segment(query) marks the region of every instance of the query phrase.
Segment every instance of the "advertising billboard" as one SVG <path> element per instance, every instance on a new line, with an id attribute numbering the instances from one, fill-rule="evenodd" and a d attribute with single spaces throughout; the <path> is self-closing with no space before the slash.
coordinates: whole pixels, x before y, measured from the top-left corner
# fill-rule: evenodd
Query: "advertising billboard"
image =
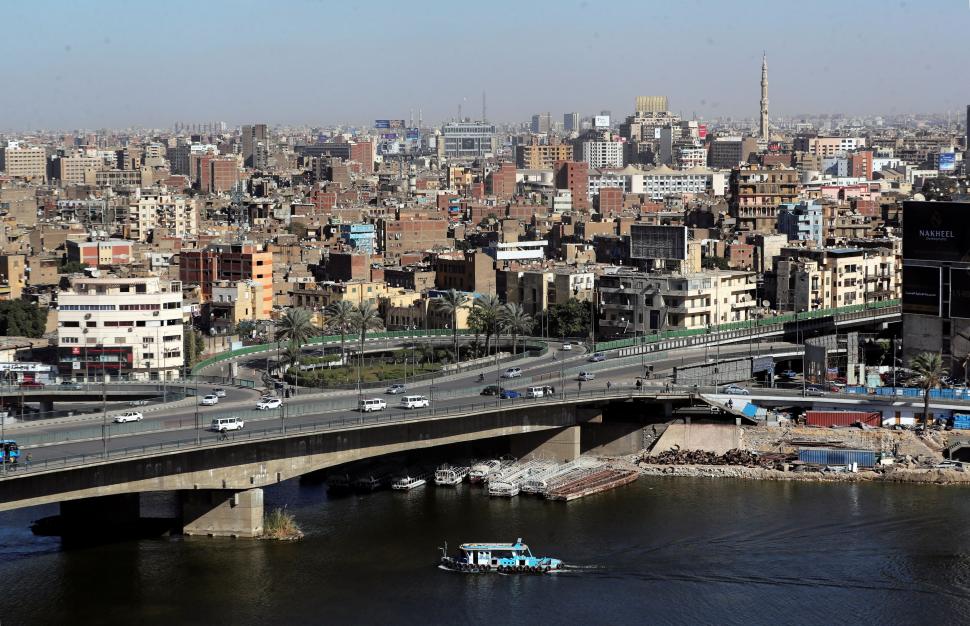
<path id="1" fill-rule="evenodd" d="M 385 119 L 377 119 L 374 124 L 374 128 L 381 129 L 402 129 L 406 127 L 405 120 Z"/>
<path id="2" fill-rule="evenodd" d="M 902 310 L 904 314 L 917 314 L 937 316 L 941 315 L 941 269 L 937 267 L 910 265 L 904 265 L 902 275 Z"/>
<path id="3" fill-rule="evenodd" d="M 944 152 L 939 155 L 939 171 L 952 171 L 956 168 L 955 152 Z"/>
<path id="4" fill-rule="evenodd" d="M 954 317 L 970 319 L 970 269 L 965 269 L 951 268 L 950 273 L 950 316 Z"/>
<path id="5" fill-rule="evenodd" d="M 610 117 L 607 115 L 596 115 L 594 118 L 594 128 L 609 128 L 610 124 Z"/>
<path id="6" fill-rule="evenodd" d="M 411 140 L 419 140 L 421 136 L 419 129 L 415 128 L 410 128 L 412 129 L 407 129 L 405 135 L 406 139 Z"/>
<path id="7" fill-rule="evenodd" d="M 970 203 L 950 202 L 906 201 L 903 205 L 903 258 L 907 260 L 920 260 L 950 262 L 970 262 Z"/>
<path id="8" fill-rule="evenodd" d="M 630 257 L 639 259 L 687 260 L 687 227 L 679 226 L 632 224 L 630 236 Z"/>

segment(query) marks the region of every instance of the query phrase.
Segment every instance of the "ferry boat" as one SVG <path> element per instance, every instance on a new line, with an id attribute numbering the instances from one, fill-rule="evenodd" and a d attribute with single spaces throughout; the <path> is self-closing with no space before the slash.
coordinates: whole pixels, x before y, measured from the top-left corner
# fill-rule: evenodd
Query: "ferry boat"
<path id="1" fill-rule="evenodd" d="M 448 570 L 472 573 L 484 573 L 493 572 L 513 574 L 538 574 L 555 572 L 566 568 L 560 559 L 533 556 L 528 546 L 519 538 L 513 543 L 466 543 L 459 546 L 460 554 L 453 556 L 448 555 L 446 544 L 442 549 L 441 567 Z"/>
<path id="2" fill-rule="evenodd" d="M 469 481 L 473 484 L 478 484 L 487 482 L 490 476 L 500 470 L 502 466 L 502 462 L 496 459 L 479 462 L 473 465 L 469 473 Z"/>
<path id="3" fill-rule="evenodd" d="M 396 480 L 392 485 L 392 489 L 397 490 L 402 490 L 407 491 L 426 484 L 426 480 L 424 477 L 416 476 L 404 476 Z"/>
<path id="4" fill-rule="evenodd" d="M 445 465 L 439 468 L 435 473 L 435 484 L 439 486 L 456 486 L 462 482 L 469 472 L 470 468 L 466 466 L 453 467 Z"/>

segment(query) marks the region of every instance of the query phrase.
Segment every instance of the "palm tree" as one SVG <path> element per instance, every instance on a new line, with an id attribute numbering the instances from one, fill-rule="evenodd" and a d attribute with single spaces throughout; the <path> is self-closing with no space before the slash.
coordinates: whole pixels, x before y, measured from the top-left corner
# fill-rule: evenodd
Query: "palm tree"
<path id="1" fill-rule="evenodd" d="M 277 324 L 275 335 L 275 339 L 277 343 L 277 364 L 280 360 L 279 355 L 282 340 L 288 340 L 300 347 L 316 332 L 312 323 L 310 311 L 303 308 L 292 308 L 287 310 Z"/>
<path id="2" fill-rule="evenodd" d="M 502 305 L 498 297 L 493 294 L 485 294 L 476 298 L 473 304 L 474 309 L 478 311 L 484 326 L 485 342 L 485 355 L 487 356 L 489 352 L 490 342 L 492 336 L 497 330 L 499 319 L 499 315 L 502 309 Z"/>
<path id="3" fill-rule="evenodd" d="M 289 365 L 289 367 L 296 367 L 295 372 L 295 386 L 298 391 L 299 360 L 302 354 L 301 346 L 296 342 L 291 340 L 287 345 L 284 355 L 286 361 Z"/>
<path id="4" fill-rule="evenodd" d="M 340 332 L 341 340 L 341 359 L 344 365 L 346 360 L 345 349 L 345 339 L 348 329 L 352 328 L 355 307 L 351 302 L 343 300 L 339 300 L 331 303 L 325 310 L 331 326 Z"/>
<path id="5" fill-rule="evenodd" d="M 359 333 L 360 341 L 360 347 L 358 363 L 358 385 L 360 380 L 366 334 L 370 330 L 379 330 L 384 327 L 383 322 L 376 305 L 372 300 L 361 302 L 361 303 L 353 308 L 353 310 L 350 322 L 350 326 L 355 332 Z"/>
<path id="6" fill-rule="evenodd" d="M 459 310 L 466 307 L 469 300 L 468 294 L 453 289 L 449 289 L 436 299 L 434 305 L 437 310 L 452 317 L 452 323 L 454 342 L 454 349 L 457 361 L 461 361 L 458 351 L 458 314 Z"/>
<path id="7" fill-rule="evenodd" d="M 922 420 L 924 428 L 928 423 L 930 395 L 930 390 L 939 387 L 944 371 L 941 354 L 937 353 L 923 352 L 912 358 L 910 362 L 910 366 L 913 371 L 919 378 L 919 385 L 924 391 L 924 408 Z"/>
<path id="8" fill-rule="evenodd" d="M 509 303 L 503 306 L 500 318 L 502 325 L 513 336 L 513 357 L 517 351 L 517 337 L 521 334 L 529 333 L 533 327 L 534 323 L 533 317 L 524 311 L 521 305 L 517 303 Z"/>

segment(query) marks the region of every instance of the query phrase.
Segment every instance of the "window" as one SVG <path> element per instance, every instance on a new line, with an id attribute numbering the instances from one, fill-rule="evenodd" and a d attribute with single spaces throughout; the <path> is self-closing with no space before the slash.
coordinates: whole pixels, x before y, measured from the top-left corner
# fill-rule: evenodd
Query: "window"
<path id="1" fill-rule="evenodd" d="M 78 328 L 81 324 L 77 321 L 64 321 L 60 323 L 62 327 Z"/>
<path id="2" fill-rule="evenodd" d="M 159 304 L 155 303 L 143 303 L 139 304 L 125 304 L 119 305 L 119 310 L 159 310 L 160 308 Z"/>
<path id="3" fill-rule="evenodd" d="M 79 343 L 79 338 L 75 337 L 62 337 L 61 339 L 61 343 L 64 344 L 75 344 Z"/>

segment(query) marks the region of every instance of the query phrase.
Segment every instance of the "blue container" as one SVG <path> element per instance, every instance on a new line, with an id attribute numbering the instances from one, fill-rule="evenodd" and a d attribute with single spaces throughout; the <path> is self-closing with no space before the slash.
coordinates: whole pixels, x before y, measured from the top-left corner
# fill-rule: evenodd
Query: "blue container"
<path id="1" fill-rule="evenodd" d="M 918 397 L 922 395 L 922 390 L 918 388 L 902 388 L 902 395 L 912 397 Z"/>
<path id="2" fill-rule="evenodd" d="M 860 467 L 872 467 L 876 465 L 878 455 L 874 451 L 821 448 L 803 448 L 798 451 L 799 460 L 803 462 L 820 465 L 849 465 L 855 462 Z"/>

